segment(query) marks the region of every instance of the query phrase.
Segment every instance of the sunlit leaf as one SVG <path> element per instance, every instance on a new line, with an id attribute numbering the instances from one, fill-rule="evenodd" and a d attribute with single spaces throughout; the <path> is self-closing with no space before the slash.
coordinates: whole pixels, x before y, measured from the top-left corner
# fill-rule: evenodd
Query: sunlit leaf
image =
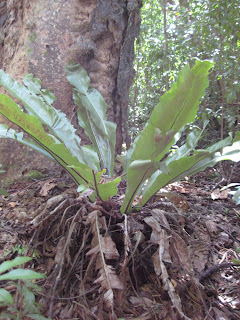
<path id="1" fill-rule="evenodd" d="M 0 276 L 0 280 L 30 280 L 43 278 L 47 277 L 43 274 L 41 274 L 31 270 L 23 269 L 16 269 L 14 270 L 13 270 Z"/>
<path id="2" fill-rule="evenodd" d="M 190 176 L 204 170 L 208 167 L 214 166 L 217 162 L 225 160 L 231 160 L 240 159 L 240 144 L 238 141 L 230 147 L 226 146 L 231 143 L 231 138 L 229 137 L 225 139 L 204 150 L 195 151 L 192 156 L 184 157 L 169 162 L 169 159 L 165 159 L 168 163 L 167 168 L 168 174 L 160 171 L 152 177 L 144 188 L 142 195 L 141 205 L 144 205 L 148 200 L 153 195 L 161 188 L 172 182 L 180 180 L 186 176 Z M 217 151 L 223 148 L 222 154 Z"/>
<path id="3" fill-rule="evenodd" d="M 77 157 L 72 156 L 71 152 L 64 144 L 60 143 L 56 143 L 54 139 L 45 132 L 39 120 L 34 116 L 25 114 L 19 109 L 17 105 L 12 99 L 5 95 L 0 95 L 0 113 L 6 117 L 12 122 L 16 124 L 26 132 L 30 135 L 30 137 L 55 159 L 58 163 L 64 167 L 72 177 L 76 183 L 76 184 L 87 183 L 87 182 L 78 170 L 78 173 L 69 166 L 74 166 L 83 168 L 87 170 L 89 166 L 80 162 Z M 91 150 L 86 148 L 90 154 Z"/>
<path id="4" fill-rule="evenodd" d="M 127 176 L 128 181 L 125 199 L 121 208 L 122 213 L 130 211 L 134 198 L 140 187 L 152 174 L 158 170 L 159 165 L 156 165 L 164 156 L 168 152 L 170 147 L 176 142 L 178 132 L 188 123 L 194 121 L 197 112 L 199 101 L 208 85 L 208 72 L 213 64 L 208 61 L 197 61 L 195 66 L 191 69 L 187 64 L 181 71 L 177 81 L 171 88 L 171 89 L 162 96 L 159 103 L 154 109 L 149 121 L 139 136 L 134 144 L 130 160 L 130 165 L 128 169 Z M 137 169 L 140 164 L 141 168 Z"/>
<path id="5" fill-rule="evenodd" d="M 7 290 L 0 288 L 0 303 L 3 302 L 5 302 L 7 304 L 13 305 L 13 300 L 12 296 Z"/>
<path id="6" fill-rule="evenodd" d="M 13 140 L 17 141 L 31 148 L 47 157 L 51 160 L 54 161 L 55 159 L 51 156 L 52 155 L 48 152 L 37 143 L 32 140 L 24 138 L 23 133 L 24 132 L 18 132 L 11 128 L 9 130 L 8 127 L 6 124 L 0 124 L 0 138 L 9 138 Z"/>
<path id="7" fill-rule="evenodd" d="M 4 272 L 9 269 L 14 267 L 25 263 L 33 259 L 30 257 L 16 257 L 15 259 L 3 262 L 0 266 L 0 274 Z"/>
<path id="8" fill-rule="evenodd" d="M 112 177 L 113 175 L 114 155 L 116 138 L 116 124 L 106 120 L 106 115 L 107 107 L 106 103 L 99 92 L 95 89 L 90 87 L 90 79 L 86 71 L 79 65 L 70 63 L 66 68 L 67 79 L 75 89 L 73 93 L 74 102 L 79 106 L 78 113 L 78 118 L 79 124 L 84 130 L 90 139 L 98 153 L 100 161 L 102 162 L 102 168 L 106 168 L 108 170 L 107 174 Z"/>
<path id="9" fill-rule="evenodd" d="M 71 124 L 64 113 L 54 108 L 51 104 L 55 98 L 53 94 L 48 90 L 41 90 L 41 83 L 39 79 L 34 79 L 32 74 L 25 76 L 24 81 L 28 88 L 14 80 L 2 70 L 0 70 L 0 84 L 15 98 L 16 98 L 23 103 L 24 107 L 29 114 L 37 117 L 41 124 L 47 125 L 49 129 L 59 140 L 63 142 L 73 155 L 76 156 L 81 163 L 88 164 L 86 157 L 84 147 L 80 146 L 81 139 L 75 134 L 76 129 Z M 88 161 L 91 161 L 90 156 Z"/>

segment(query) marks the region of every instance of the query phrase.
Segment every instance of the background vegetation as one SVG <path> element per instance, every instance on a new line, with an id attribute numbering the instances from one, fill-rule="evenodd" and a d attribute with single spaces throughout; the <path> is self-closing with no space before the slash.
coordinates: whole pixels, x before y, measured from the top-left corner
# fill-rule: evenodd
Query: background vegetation
<path id="1" fill-rule="evenodd" d="M 201 104 L 198 115 L 199 122 L 206 118 L 210 119 L 210 125 L 205 133 L 205 141 L 211 139 L 215 140 L 226 137 L 229 131 L 234 131 L 238 130 L 240 98 L 239 68 L 240 62 L 239 52 L 240 48 L 239 13 L 240 1 L 214 0 L 192 0 L 186 1 L 146 0 L 143 4 L 141 15 L 142 19 L 140 37 L 136 43 L 136 52 L 135 67 L 136 75 L 134 84 L 131 91 L 129 129 L 133 138 L 143 127 L 160 97 L 173 83 L 180 68 L 187 63 L 193 64 L 195 59 L 211 59 L 216 63 L 209 78 L 210 84 L 207 94 Z"/>

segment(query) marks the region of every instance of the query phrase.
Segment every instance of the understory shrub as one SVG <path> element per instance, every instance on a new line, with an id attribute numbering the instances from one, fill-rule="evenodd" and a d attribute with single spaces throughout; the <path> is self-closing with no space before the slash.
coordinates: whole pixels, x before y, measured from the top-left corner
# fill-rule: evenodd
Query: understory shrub
<path id="1" fill-rule="evenodd" d="M 39 309 L 39 305 L 35 299 L 35 294 L 39 292 L 41 289 L 38 285 L 33 283 L 32 280 L 43 278 L 45 278 L 45 274 L 41 274 L 29 269 L 22 268 L 22 267 L 16 269 L 10 270 L 17 266 L 22 265 L 33 259 L 29 257 L 16 257 L 15 259 L 6 261 L 0 264 L 0 283 L 2 287 L 2 282 L 4 287 L 0 288 L 0 309 L 1 307 L 0 319 L 25 319 L 26 317 L 29 319 L 41 320 L 48 319 L 41 315 Z M 9 291 L 9 288 L 15 288 L 16 293 L 14 297 Z"/>

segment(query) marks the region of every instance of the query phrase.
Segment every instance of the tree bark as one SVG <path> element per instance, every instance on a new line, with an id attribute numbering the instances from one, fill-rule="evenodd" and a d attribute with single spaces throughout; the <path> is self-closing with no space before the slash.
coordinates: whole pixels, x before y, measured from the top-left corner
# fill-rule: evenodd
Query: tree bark
<path id="1" fill-rule="evenodd" d="M 132 83 L 134 75 L 133 65 L 134 53 L 134 41 L 139 33 L 141 0 L 47 0 L 0 0 L 0 66 L 16 80 L 21 81 L 25 73 L 33 73 L 34 77 L 40 78 L 42 82 L 42 87 L 51 89 L 58 99 L 54 106 L 64 112 L 75 126 L 77 122 L 75 108 L 72 98 L 72 90 L 64 75 L 64 69 L 69 59 L 81 64 L 87 71 L 90 77 L 92 86 L 98 89 L 103 96 L 109 106 L 108 119 L 117 123 L 117 135 L 116 152 L 120 153 L 124 141 L 129 145 L 127 132 L 128 106 L 129 89 Z M 12 158 L 16 144 L 8 141 L 1 141 L 0 147 L 1 151 L 0 162 L 8 169 L 11 164 L 7 159 Z M 33 166 L 39 166 L 39 156 L 32 151 L 29 155 Z M 12 163 L 15 168 L 22 170 L 27 165 Z M 20 156 L 19 160 L 26 163 L 27 157 Z M 18 154 L 22 153 L 22 148 L 18 147 Z"/>

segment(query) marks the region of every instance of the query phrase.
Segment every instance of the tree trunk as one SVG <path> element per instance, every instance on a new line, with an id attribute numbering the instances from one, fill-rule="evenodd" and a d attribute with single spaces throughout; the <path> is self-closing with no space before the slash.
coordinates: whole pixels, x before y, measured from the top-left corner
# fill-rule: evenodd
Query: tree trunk
<path id="1" fill-rule="evenodd" d="M 16 80 L 21 81 L 24 74 L 31 73 L 42 80 L 42 87 L 51 89 L 58 99 L 54 106 L 66 113 L 68 118 L 76 125 L 76 112 L 72 97 L 72 90 L 64 75 L 64 69 L 69 59 L 81 64 L 87 71 L 90 77 L 92 85 L 100 91 L 109 106 L 108 118 L 117 123 L 117 135 L 116 152 L 120 153 L 124 139 L 128 146 L 128 138 L 126 125 L 128 117 L 128 97 L 134 74 L 133 66 L 134 52 L 134 41 L 139 33 L 141 0 L 46 0 L 0 0 L 0 66 Z M 17 158 L 16 156 L 16 143 L 3 140 L 1 144 L 0 162 L 8 169 L 11 163 L 14 167 L 13 174 L 27 166 L 22 163 L 29 163 L 30 158 L 33 166 L 38 166 L 41 158 L 32 151 L 28 156 L 22 156 L 22 147 L 17 146 Z M 1 123 L 6 123 L 5 119 L 1 119 Z M 22 162 L 21 165 L 16 163 L 17 160 Z"/>

